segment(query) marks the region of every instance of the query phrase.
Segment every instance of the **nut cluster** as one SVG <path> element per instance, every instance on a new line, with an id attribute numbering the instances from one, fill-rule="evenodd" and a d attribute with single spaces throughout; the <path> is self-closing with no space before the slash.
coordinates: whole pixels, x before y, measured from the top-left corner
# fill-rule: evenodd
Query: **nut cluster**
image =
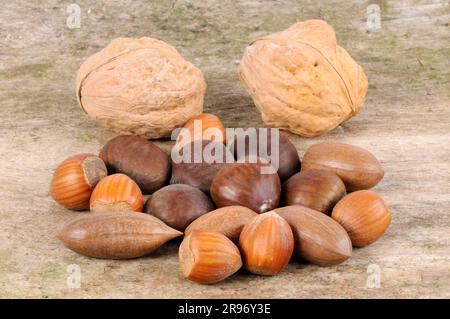
<path id="1" fill-rule="evenodd" d="M 301 162 L 295 147 L 284 134 L 280 135 L 279 168 L 270 173 L 262 173 L 262 167 L 269 165 L 266 157 L 257 157 L 249 150 L 238 156 L 235 149 L 226 147 L 223 140 L 204 133 L 194 135 L 194 140 L 178 139 L 173 148 L 183 151 L 198 140 L 202 151 L 207 148 L 224 149 L 224 157 L 231 154 L 233 161 L 220 163 L 210 162 L 175 163 L 165 152 L 152 142 L 137 136 L 119 136 L 107 142 L 98 155 L 82 154 L 67 158 L 55 171 L 51 184 L 51 193 L 56 202 L 73 211 L 90 209 L 90 213 L 78 217 L 64 226 L 58 236 L 65 246 L 78 253 L 95 258 L 122 259 L 139 257 L 151 253 L 167 242 L 184 234 L 179 250 L 181 273 L 189 280 L 204 284 L 216 283 L 234 274 L 242 267 L 252 274 L 271 276 L 282 272 L 294 257 L 322 267 L 340 264 L 352 256 L 352 247 L 364 247 L 373 243 L 383 235 L 391 221 L 391 216 L 381 197 L 371 189 L 384 177 L 383 168 L 376 158 L 366 150 L 352 145 L 330 142 L 316 144 L 307 149 Z M 216 116 L 204 114 L 194 118 L 203 122 L 203 132 L 212 132 L 211 127 L 223 132 L 225 127 Z M 189 132 L 192 128 L 193 121 L 185 123 Z M 145 202 L 143 194 L 151 194 Z M 269 137 L 258 135 L 258 139 Z"/>

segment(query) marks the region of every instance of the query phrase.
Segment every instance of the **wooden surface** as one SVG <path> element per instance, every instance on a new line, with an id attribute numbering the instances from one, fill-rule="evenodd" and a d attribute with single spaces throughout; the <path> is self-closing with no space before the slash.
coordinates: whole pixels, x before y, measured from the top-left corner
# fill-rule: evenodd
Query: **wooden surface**
<path id="1" fill-rule="evenodd" d="M 5 1 L 0 12 L 0 195 L 0 297 L 203 297 L 208 298 L 231 297 L 337 297 L 341 298 L 360 297 L 450 297 L 450 144 L 449 1 L 373 1 L 381 8 L 382 26 L 376 33 L 366 30 L 365 15 L 368 1 L 303 1 L 297 0 L 275 1 L 256 0 L 234 1 L 75 1 L 81 6 L 81 29 L 69 29 L 66 25 L 68 1 L 20 1 Z M 208 85 L 204 110 L 218 114 L 229 128 L 262 125 L 259 114 L 238 80 L 237 67 L 245 46 L 256 37 L 284 29 L 296 21 L 321 17 L 334 26 L 340 43 L 365 68 L 370 84 L 365 106 L 360 115 L 321 138 L 307 139 L 291 135 L 301 157 L 309 145 L 325 140 L 342 141 L 367 148 L 379 158 L 387 172 L 384 179 L 376 188 L 392 210 L 393 222 L 386 235 L 376 243 L 364 249 L 355 249 L 352 258 L 339 266 L 324 268 L 293 262 L 281 275 L 273 277 L 250 276 L 242 272 L 215 286 L 201 286 L 184 280 L 179 270 L 176 244 L 170 244 L 149 257 L 127 261 L 94 260 L 78 255 L 63 247 L 53 236 L 63 223 L 80 214 L 65 210 L 53 202 L 48 191 L 52 170 L 67 156 L 81 152 L 96 152 L 114 134 L 98 126 L 77 107 L 74 89 L 75 72 L 83 60 L 106 45 L 113 38 L 121 36 L 155 36 L 175 45 L 184 56 L 204 72 Z M 68 265 L 79 265 L 81 272 L 80 288 L 67 287 Z M 379 271 L 381 278 L 378 288 L 373 276 Z M 167 151 L 172 142 L 158 141 Z"/>

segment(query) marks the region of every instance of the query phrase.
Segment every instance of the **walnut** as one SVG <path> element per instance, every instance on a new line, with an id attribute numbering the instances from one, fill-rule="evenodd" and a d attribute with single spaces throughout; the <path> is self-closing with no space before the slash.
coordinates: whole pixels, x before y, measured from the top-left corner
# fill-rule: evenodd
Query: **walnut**
<path id="1" fill-rule="evenodd" d="M 99 123 L 119 133 L 140 135 L 150 138 L 158 138 L 170 136 L 172 130 L 185 124 L 191 117 L 202 113 L 203 107 L 203 101 L 206 85 L 202 72 L 183 58 L 175 48 L 164 42 L 156 39 L 143 37 L 139 39 L 123 38 L 115 39 L 105 48 L 88 58 L 81 66 L 77 74 L 76 83 L 77 97 L 81 108 Z"/>
<path id="2" fill-rule="evenodd" d="M 260 38 L 247 47 L 240 65 L 240 78 L 262 115 L 264 122 L 269 126 L 285 129 L 297 134 L 308 137 L 322 135 L 357 114 L 364 102 L 368 84 L 364 71 L 361 66 L 356 63 L 343 48 L 337 45 L 335 33 L 332 27 L 322 20 L 309 20 L 304 22 L 299 22 L 283 31 Z"/>

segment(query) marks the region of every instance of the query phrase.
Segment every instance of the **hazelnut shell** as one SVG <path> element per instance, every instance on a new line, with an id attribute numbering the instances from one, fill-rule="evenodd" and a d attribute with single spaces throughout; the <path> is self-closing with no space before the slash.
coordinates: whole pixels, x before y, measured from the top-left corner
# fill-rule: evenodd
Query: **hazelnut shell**
<path id="1" fill-rule="evenodd" d="M 262 275 L 274 275 L 280 273 L 288 264 L 292 255 L 294 247 L 294 238 L 289 224 L 284 219 L 274 212 L 268 212 L 254 217 L 243 229 L 240 235 L 239 241 L 239 245 L 242 255 L 244 267 L 252 273 Z"/>
<path id="2" fill-rule="evenodd" d="M 242 262 L 239 250 L 233 242 L 222 234 L 209 232 L 193 232 L 185 237 L 179 248 L 179 256 L 180 266 L 184 277 L 192 281 L 203 284 L 211 284 L 221 281 L 237 272 L 242 267 Z"/>
<path id="3" fill-rule="evenodd" d="M 130 178 L 126 175 L 117 173 L 117 174 L 109 175 L 101 180 L 97 185 L 92 193 L 90 200 L 90 210 L 93 212 L 113 212 L 130 211 L 141 212 L 143 207 L 143 196 L 137 184 Z"/>
<path id="4" fill-rule="evenodd" d="M 360 247 L 368 246 L 377 240 L 385 233 L 391 222 L 391 215 L 387 207 L 380 196 L 375 192 L 368 190 L 361 190 L 349 194 L 336 204 L 332 213 L 332 218 L 342 225 L 347 232 L 352 242 L 353 246 Z"/>
<path id="5" fill-rule="evenodd" d="M 103 161 L 97 156 L 93 154 L 83 153 L 68 158 L 61 163 L 57 168 L 54 173 L 51 181 L 50 192 L 54 200 L 66 208 L 74 210 L 84 210 L 89 209 L 89 201 L 92 191 L 99 181 L 107 175 L 107 170 Z"/>

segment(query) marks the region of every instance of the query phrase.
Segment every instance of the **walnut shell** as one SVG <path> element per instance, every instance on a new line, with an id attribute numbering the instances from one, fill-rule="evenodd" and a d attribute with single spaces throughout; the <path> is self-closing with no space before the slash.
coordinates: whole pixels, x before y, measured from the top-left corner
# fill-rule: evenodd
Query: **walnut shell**
<path id="1" fill-rule="evenodd" d="M 131 134 L 140 135 L 150 138 L 158 138 L 170 136 L 173 129 L 184 125 L 191 117 L 202 113 L 203 107 L 203 101 L 206 85 L 202 72 L 183 58 L 175 48 L 165 42 L 151 38 L 144 37 L 139 39 L 125 38 L 118 38 L 114 40 L 105 48 L 88 58 L 81 66 L 77 74 L 76 82 L 77 98 L 81 108 L 99 123 L 121 134 Z"/>
<path id="2" fill-rule="evenodd" d="M 337 45 L 335 33 L 332 27 L 322 20 L 310 20 L 303 22 L 299 22 L 283 31 L 260 38 L 246 48 L 240 66 L 240 78 L 262 115 L 263 120 L 268 126 L 281 128 L 306 137 L 322 135 L 357 114 L 364 102 L 368 84 L 366 76 L 361 66 L 357 64 L 343 48 Z"/>

